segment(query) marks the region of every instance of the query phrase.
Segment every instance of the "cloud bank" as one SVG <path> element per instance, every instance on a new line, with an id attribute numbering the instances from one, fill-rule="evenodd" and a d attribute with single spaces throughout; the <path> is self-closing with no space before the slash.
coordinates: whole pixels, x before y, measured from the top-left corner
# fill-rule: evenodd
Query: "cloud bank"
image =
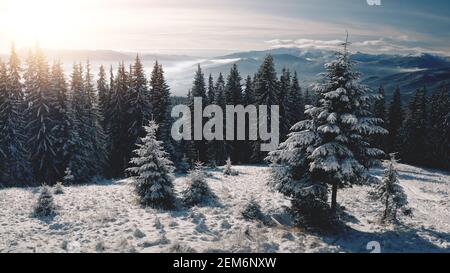
<path id="1" fill-rule="evenodd" d="M 401 36 L 393 37 L 381 37 L 376 39 L 360 40 L 351 42 L 351 50 L 360 52 L 382 54 L 393 54 L 406 55 L 427 53 L 431 53 L 441 55 L 450 55 L 449 51 L 432 49 L 421 45 L 422 43 L 405 35 Z M 329 40 L 307 39 L 272 39 L 265 42 L 272 48 L 279 48 L 286 47 L 304 49 L 311 49 L 334 50 L 338 49 L 345 42 L 342 40 Z"/>

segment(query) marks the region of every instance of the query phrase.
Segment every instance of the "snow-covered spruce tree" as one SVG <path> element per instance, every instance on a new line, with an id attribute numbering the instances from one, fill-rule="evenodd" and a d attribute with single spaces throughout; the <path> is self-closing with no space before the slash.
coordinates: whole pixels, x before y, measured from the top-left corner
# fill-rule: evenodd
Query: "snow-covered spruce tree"
<path id="1" fill-rule="evenodd" d="M 402 161 L 410 164 L 421 165 L 423 166 L 427 164 L 426 159 L 427 149 L 428 119 L 427 105 L 428 101 L 425 87 L 417 90 L 410 100 L 408 107 L 407 115 L 400 132 L 401 143 L 400 144 L 400 156 Z"/>
<path id="2" fill-rule="evenodd" d="M 14 48 L 12 47 L 8 68 L 0 61 L 0 160 L 2 163 L 0 169 L 0 183 L 7 185 L 20 185 L 32 183 L 32 175 L 30 162 L 26 139 L 25 122 L 23 110 L 24 108 L 24 97 L 20 74 L 20 63 Z"/>
<path id="3" fill-rule="evenodd" d="M 106 122 L 105 115 L 106 117 L 106 108 L 110 99 L 109 88 L 106 77 L 106 73 L 105 69 L 103 65 L 101 65 L 99 69 L 98 77 L 97 81 L 98 103 L 98 108 L 101 119 L 101 123 L 103 128 L 104 133 L 105 132 L 107 131 Z"/>
<path id="4" fill-rule="evenodd" d="M 277 77 L 274 61 L 272 56 L 268 55 L 264 60 L 259 69 L 256 75 L 254 82 L 254 96 L 255 100 L 254 102 L 255 106 L 266 105 L 269 109 L 273 105 L 278 105 L 279 101 L 279 83 Z M 252 161 L 256 163 L 261 163 L 267 154 L 266 152 L 261 152 L 261 141 L 258 140 L 254 142 L 252 157 Z M 267 109 L 267 124 L 271 124 L 271 110 Z"/>
<path id="5" fill-rule="evenodd" d="M 204 167 L 201 162 L 197 162 L 193 170 L 190 171 L 188 177 L 189 183 L 189 187 L 184 190 L 182 194 L 183 196 L 183 202 L 186 206 L 190 207 L 198 205 L 205 204 L 213 202 L 216 198 L 215 194 L 211 190 L 208 185 L 205 178 L 206 175 L 204 171 Z"/>
<path id="6" fill-rule="evenodd" d="M 204 110 L 205 104 L 207 101 L 206 85 L 204 75 L 201 68 L 199 63 L 197 70 L 195 74 L 192 88 L 191 93 L 191 99 L 189 103 L 192 115 L 192 121 L 193 119 L 194 111 L 193 106 L 194 108 L 194 98 L 202 98 L 203 103 L 203 107 L 202 111 Z M 202 162 L 208 162 L 207 146 L 207 142 L 203 139 L 201 140 L 193 140 L 197 157 L 196 159 L 200 160 Z M 202 128 L 206 121 L 206 119 L 203 119 L 202 124 Z M 192 135 L 194 132 L 192 129 Z"/>
<path id="7" fill-rule="evenodd" d="M 352 71 L 353 63 L 350 59 L 346 41 L 341 52 L 336 52 L 336 59 L 325 66 L 327 72 L 322 74 L 324 80 L 315 86 L 315 91 L 319 98 L 319 106 L 307 106 L 305 113 L 309 118 L 294 125 L 287 141 L 281 144 L 278 150 L 271 153 L 267 159 L 272 163 L 272 179 L 271 184 L 280 192 L 292 198 L 292 204 L 293 212 L 299 216 L 301 220 L 317 222 L 318 215 L 327 216 L 327 199 L 328 187 L 331 186 L 331 216 L 335 217 L 337 206 L 337 192 L 339 188 L 350 186 L 366 182 L 369 177 L 368 168 L 375 165 L 379 164 L 379 157 L 384 154 L 381 150 L 370 147 L 369 140 L 371 135 L 388 133 L 380 125 L 382 121 L 373 117 L 370 111 L 372 104 L 379 96 L 370 93 L 370 89 L 358 82 L 359 73 Z"/>
<path id="8" fill-rule="evenodd" d="M 182 140 L 174 143 L 177 147 L 176 151 L 177 157 L 177 163 L 181 161 L 184 155 L 185 157 L 186 155 L 186 161 L 189 165 L 189 169 L 192 167 L 194 162 L 198 159 L 198 155 L 196 151 L 194 141 L 192 140 Z M 185 100 L 180 101 L 180 103 L 184 103 L 186 106 L 191 107 L 190 102 L 192 102 L 192 98 L 190 89 L 188 92 L 187 96 Z"/>
<path id="9" fill-rule="evenodd" d="M 266 159 L 270 162 L 271 170 L 269 185 L 278 191 L 291 199 L 291 205 L 290 212 L 298 224 L 305 226 L 320 227 L 329 224 L 329 206 L 327 205 L 328 191 L 326 184 L 321 181 L 315 179 L 310 170 L 310 165 L 312 161 L 311 154 L 318 145 L 320 138 L 317 129 L 317 116 L 320 110 L 307 105 L 305 113 L 307 119 L 296 124 L 292 128 L 287 140 L 281 144 L 277 150 L 269 153 Z"/>
<path id="10" fill-rule="evenodd" d="M 41 218 L 54 216 L 56 213 L 56 207 L 54 203 L 53 195 L 49 187 L 45 185 L 40 188 L 40 194 L 36 203 L 34 207 L 33 214 L 36 217 L 43 217 Z"/>
<path id="11" fill-rule="evenodd" d="M 209 140 L 211 141 L 207 141 L 206 146 L 207 144 L 207 157 L 208 155 L 207 163 L 210 167 L 214 168 L 217 166 L 216 159 L 215 145 L 214 140 Z M 215 98 L 215 89 L 214 80 L 211 74 L 210 73 L 208 81 L 207 98 L 207 104 L 210 105 L 214 104 Z"/>
<path id="12" fill-rule="evenodd" d="M 289 132 L 290 127 L 289 120 L 289 96 L 291 92 L 291 74 L 288 68 L 283 68 L 282 73 L 280 77 L 278 93 L 279 116 L 280 122 L 280 140 L 283 141 L 286 139 Z"/>
<path id="13" fill-rule="evenodd" d="M 327 72 L 322 74 L 323 78 L 322 83 L 317 84 L 314 90 L 319 97 L 319 104 L 316 108 L 320 112 L 317 117 L 318 123 L 317 132 L 320 138 L 319 146 L 311 154 L 310 170 L 315 179 L 331 185 L 332 189 L 331 207 L 332 213 L 336 212 L 338 188 L 364 183 L 369 179 L 368 168 L 379 165 L 384 152 L 371 146 L 369 142 L 371 136 L 388 133 L 382 126 L 383 120 L 374 117 L 370 110 L 375 102 L 381 98 L 367 87 L 359 83 L 360 73 L 353 71 L 353 63 L 350 59 L 348 48 L 349 43 L 346 41 L 343 45 L 343 51 L 336 53 L 336 60 L 326 65 Z"/>
<path id="14" fill-rule="evenodd" d="M 67 85 L 61 61 L 55 61 L 52 66 L 51 71 L 50 78 L 51 92 L 56 95 L 56 104 L 54 117 L 55 121 L 55 129 L 54 127 L 56 141 L 55 144 L 55 149 L 57 153 L 58 163 L 58 173 L 61 175 L 58 179 L 62 178 L 63 173 L 67 164 L 67 158 L 64 147 L 68 142 L 70 134 L 70 122 L 69 118 L 68 95 Z"/>
<path id="15" fill-rule="evenodd" d="M 215 91 L 214 80 L 211 74 L 209 75 L 208 84 L 208 90 L 207 92 L 208 104 L 214 104 L 215 96 Z"/>
<path id="16" fill-rule="evenodd" d="M 26 96 L 26 102 L 29 107 L 27 109 L 27 119 L 28 142 L 30 149 L 32 166 L 36 181 L 40 183 L 54 184 L 60 176 L 58 165 L 59 160 L 56 148 L 57 135 L 54 129 L 57 125 L 55 118 L 55 114 L 57 110 L 56 103 L 56 95 L 51 90 L 49 74 L 49 66 L 41 49 L 36 48 L 34 54 L 30 54 L 28 61 L 28 66 L 25 76 Z"/>
<path id="17" fill-rule="evenodd" d="M 154 121 L 150 121 L 148 126 L 144 126 L 147 134 L 142 140 L 142 144 L 137 144 L 138 148 L 134 152 L 136 156 L 131 159 L 130 163 L 132 167 L 127 170 L 132 173 L 136 192 L 142 205 L 149 206 L 156 208 L 169 209 L 173 208 L 175 199 L 174 194 L 173 179 L 172 175 L 174 170 L 172 162 L 168 159 L 168 155 L 163 149 L 162 142 L 157 140 L 156 137 L 158 126 Z"/>
<path id="18" fill-rule="evenodd" d="M 385 94 L 384 87 L 380 86 L 378 90 L 378 94 L 381 98 L 375 102 L 373 107 L 373 111 L 374 117 L 378 118 L 384 121 L 383 127 L 386 128 L 386 111 L 385 98 Z M 374 146 L 374 147 L 378 148 L 386 152 L 387 135 L 376 135 L 372 138 L 372 142 Z"/>
<path id="19" fill-rule="evenodd" d="M 136 144 L 146 133 L 144 127 L 147 124 L 150 117 L 150 100 L 147 82 L 143 66 L 138 55 L 136 56 L 135 61 L 129 74 L 129 87 L 126 95 L 127 105 L 127 113 L 128 141 L 126 145 L 128 150 L 128 157 L 131 157 Z"/>
<path id="20" fill-rule="evenodd" d="M 431 100 L 431 104 L 429 116 L 428 148 L 428 162 L 430 166 L 436 167 L 448 170 L 450 170 L 450 137 L 449 139 L 450 131 L 450 93 L 448 87 L 441 87 L 433 93 Z"/>
<path id="21" fill-rule="evenodd" d="M 128 131 L 126 118 L 127 114 L 127 107 L 126 98 L 128 87 L 128 81 L 123 62 L 119 66 L 117 74 L 115 78 L 110 85 L 112 89 L 111 92 L 111 97 L 106 112 L 108 123 L 108 133 L 110 140 L 110 155 L 111 177 L 122 177 L 127 164 L 128 164 L 127 152 L 128 146 L 123 144 L 128 142 Z"/>
<path id="22" fill-rule="evenodd" d="M 395 166 L 397 162 L 395 158 L 394 154 L 391 154 L 391 158 L 385 171 L 384 176 L 381 182 L 376 186 L 374 190 L 371 194 L 372 198 L 382 203 L 384 210 L 382 214 L 381 223 L 393 223 L 397 221 L 397 212 L 400 210 L 406 214 L 410 214 L 410 210 L 406 207 L 408 203 L 406 194 L 404 193 L 403 189 L 399 183 L 398 176 Z"/>
<path id="23" fill-rule="evenodd" d="M 394 92 L 394 93 L 391 101 L 388 108 L 387 124 L 387 128 L 389 132 L 387 138 L 387 152 L 399 152 L 399 146 L 400 130 L 403 123 L 404 114 L 402 110 L 401 95 L 400 89 L 398 86 Z"/>
<path id="24" fill-rule="evenodd" d="M 250 140 L 250 132 L 249 134 L 250 126 L 250 117 L 246 115 L 245 120 L 245 131 L 246 137 L 241 146 L 242 152 L 242 163 L 249 163 L 251 159 L 252 152 L 252 148 L 254 144 L 254 141 Z M 254 100 L 253 83 L 251 76 L 247 76 L 244 86 L 242 102 L 245 107 L 249 105 L 253 105 L 254 104 Z"/>
<path id="25" fill-rule="evenodd" d="M 85 88 L 81 64 L 74 64 L 71 79 L 71 85 L 69 97 L 69 105 L 68 112 L 70 123 L 70 130 L 68 140 L 64 148 L 67 159 L 67 163 L 66 168 L 70 169 L 73 176 L 73 183 L 88 183 L 96 173 L 96 168 L 97 164 L 95 155 L 95 147 L 93 142 L 91 125 L 90 121 L 89 104 L 85 90 Z"/>
<path id="26" fill-rule="evenodd" d="M 111 103 L 115 87 L 115 78 L 112 65 L 111 64 L 109 74 L 109 82 L 106 92 L 107 94 L 102 100 L 99 93 L 99 100 L 101 108 L 98 108 L 102 110 L 103 117 L 103 121 L 104 131 L 106 136 L 106 153 L 108 157 L 108 161 L 107 162 L 110 168 L 109 177 L 112 173 L 111 169 L 112 139 L 111 130 L 111 126 L 113 122 L 111 115 L 110 117 L 111 112 L 110 107 L 111 109 L 112 103 Z M 97 86 L 98 89 L 102 87 Z M 100 81 L 100 74 L 99 79 Z"/>
<path id="27" fill-rule="evenodd" d="M 289 94 L 288 95 L 287 108 L 289 128 L 290 128 L 297 123 L 302 120 L 303 120 L 304 116 L 305 107 L 303 97 L 302 90 L 299 84 L 298 75 L 297 77 L 297 72 L 295 72 L 292 81 Z"/>
<path id="28" fill-rule="evenodd" d="M 216 164 L 220 165 L 226 162 L 226 158 L 225 140 L 213 140 L 210 146 L 210 151 L 211 156 L 214 155 Z M 215 95 L 214 104 L 219 106 L 225 114 L 226 101 L 225 98 L 225 82 L 222 73 L 219 74 L 215 87 Z M 226 126 L 225 119 L 225 115 L 224 117 L 223 126 Z M 225 128 L 225 127 L 221 129 L 225 132 Z"/>
<path id="29" fill-rule="evenodd" d="M 152 109 L 152 117 L 159 126 L 157 134 L 157 138 L 163 142 L 163 146 L 165 150 L 170 156 L 173 161 L 175 158 L 175 151 L 173 145 L 173 140 L 171 136 L 172 117 L 171 116 L 171 106 L 170 89 L 165 79 L 164 74 L 163 66 L 156 61 L 151 75 L 150 88 L 150 102 Z"/>
<path id="30" fill-rule="evenodd" d="M 106 110 L 109 103 L 110 97 L 110 90 L 106 78 L 106 73 L 104 67 L 100 66 L 97 82 L 98 103 L 97 104 L 97 121 L 96 126 L 101 127 L 97 129 L 97 145 L 99 148 L 102 147 L 103 167 L 102 174 L 106 177 L 110 177 L 110 167 L 109 163 L 110 153 L 110 137 L 108 133 L 108 122 Z"/>
<path id="31" fill-rule="evenodd" d="M 308 89 L 307 87 L 304 93 L 304 102 L 305 106 L 308 105 L 313 105 L 313 99 L 311 94 L 310 93 L 309 87 Z"/>
<path id="32" fill-rule="evenodd" d="M 233 64 L 228 75 L 225 87 L 225 105 L 231 105 L 236 106 L 242 104 L 242 91 L 241 78 L 236 64 Z M 225 141 L 226 151 L 227 155 L 235 162 L 242 162 L 242 148 L 243 142 L 237 140 L 237 130 L 233 129 L 234 133 L 234 137 L 235 141 Z M 237 124 L 237 118 L 238 117 L 234 116 L 234 124 Z M 224 132 L 225 134 L 226 127 Z"/>
<path id="33" fill-rule="evenodd" d="M 85 93 L 87 101 L 86 108 L 86 127 L 88 135 L 87 136 L 90 144 L 93 148 L 92 152 L 93 164 L 93 176 L 98 175 L 102 176 L 104 171 L 107 166 L 107 154 L 105 150 L 106 146 L 106 135 L 101 124 L 101 118 L 98 105 L 98 99 L 94 85 L 93 80 L 93 76 L 91 73 L 91 68 L 89 60 L 87 60 L 86 65 L 86 69 L 84 77 L 84 85 Z"/>

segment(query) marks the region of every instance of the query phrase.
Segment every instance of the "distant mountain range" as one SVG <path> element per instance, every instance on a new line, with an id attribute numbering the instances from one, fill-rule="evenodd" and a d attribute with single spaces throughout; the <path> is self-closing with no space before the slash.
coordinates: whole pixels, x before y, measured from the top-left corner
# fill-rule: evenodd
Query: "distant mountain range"
<path id="1" fill-rule="evenodd" d="M 49 60 L 59 59 L 63 62 L 69 62 L 90 60 L 94 62 L 99 62 L 103 61 L 108 62 L 121 62 L 119 61 L 129 62 L 135 59 L 137 53 L 131 52 L 124 52 L 109 50 L 69 50 L 65 49 L 61 50 L 47 49 L 43 51 Z M 194 57 L 183 55 L 155 54 L 140 54 L 140 58 L 144 61 L 153 61 L 157 59 L 163 61 L 179 61 L 190 60 L 196 57 Z M 28 49 L 22 49 L 18 51 L 21 58 L 26 58 Z"/>
<path id="2" fill-rule="evenodd" d="M 431 91 L 443 85 L 450 86 L 450 59 L 446 57 L 438 56 L 426 53 L 417 55 L 394 55 L 382 54 L 378 55 L 358 52 L 352 55 L 352 59 L 356 62 L 355 68 L 362 73 L 362 82 L 375 89 L 382 85 L 384 86 L 388 97 L 396 87 L 400 87 L 404 96 L 408 96 L 418 88 L 425 86 Z M 281 48 L 263 51 L 258 51 L 242 52 L 228 55 L 218 58 L 224 60 L 236 60 L 232 63 L 237 63 L 243 75 L 255 73 L 263 58 L 269 53 L 273 56 L 278 73 L 284 67 L 297 71 L 304 87 L 311 85 L 319 79 L 318 74 L 324 71 L 324 64 L 332 60 L 334 56 L 333 51 L 319 50 L 302 50 L 295 48 Z M 206 69 L 206 73 L 211 72 L 215 73 L 226 71 L 230 68 L 230 64 L 213 67 L 215 68 Z"/>
<path id="3" fill-rule="evenodd" d="M 324 64 L 333 59 L 334 52 L 327 50 L 309 50 L 294 48 L 278 48 L 268 50 L 240 52 L 213 58 L 206 58 L 193 56 L 161 54 L 140 54 L 141 58 L 148 73 L 149 73 L 155 60 L 163 64 L 169 84 L 174 95 L 185 95 L 191 86 L 197 64 L 201 64 L 206 76 L 211 74 L 215 77 L 220 73 L 227 75 L 232 64 L 236 63 L 243 79 L 248 75 L 252 75 L 257 71 L 265 56 L 271 54 L 275 61 L 277 71 L 279 74 L 284 66 L 293 71 L 297 71 L 302 87 L 306 88 L 318 80 L 318 74 L 324 71 Z M 352 59 L 357 63 L 355 68 L 362 73 L 362 82 L 376 90 L 382 84 L 385 88 L 388 97 L 397 86 L 401 87 L 403 96 L 407 97 L 418 88 L 425 86 L 431 91 L 443 85 L 450 86 L 450 58 L 429 54 L 409 55 L 369 54 L 358 52 L 352 55 Z M 99 64 L 116 66 L 118 62 L 123 61 L 128 64 L 132 62 L 136 54 L 131 52 L 121 52 L 109 50 L 45 50 L 48 60 L 59 59 L 65 63 L 65 69 L 69 72 L 73 62 L 82 61 L 89 59 L 96 74 Z M 24 60 L 26 56 L 26 49 L 18 52 Z M 0 58 L 5 59 L 7 55 L 0 55 Z"/>

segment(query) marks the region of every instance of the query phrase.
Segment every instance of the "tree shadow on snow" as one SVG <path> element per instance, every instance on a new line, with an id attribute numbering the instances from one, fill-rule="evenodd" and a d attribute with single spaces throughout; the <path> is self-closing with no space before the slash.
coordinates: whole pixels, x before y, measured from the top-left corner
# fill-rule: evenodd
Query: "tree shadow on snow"
<path id="1" fill-rule="evenodd" d="M 414 180 L 427 183 L 430 183 L 445 184 L 446 182 L 442 180 L 439 180 L 439 178 L 442 178 L 442 175 L 432 174 L 437 172 L 435 171 L 422 168 L 423 172 L 419 172 L 408 170 L 400 170 L 398 171 L 399 175 L 399 179 L 403 181 Z M 379 168 L 375 168 L 371 170 L 371 173 L 376 176 L 381 177 L 383 176 L 384 170 Z M 450 173 L 447 173 L 443 171 L 440 172 L 444 175 L 449 175 L 450 177 Z"/>
<path id="2" fill-rule="evenodd" d="M 424 228 L 416 229 L 410 228 L 403 225 L 400 225 L 393 229 L 388 229 L 377 232 L 367 232 L 356 230 L 347 226 L 344 227 L 343 231 L 335 235 L 330 235 L 322 237 L 323 240 L 329 244 L 339 247 L 341 251 L 347 252 L 368 253 L 373 249 L 367 246 L 371 242 L 375 242 L 380 244 L 382 253 L 429 253 L 450 252 L 449 248 L 442 247 L 430 241 L 427 237 L 432 237 L 436 240 L 450 244 L 450 234 L 436 231 Z"/>
<path id="3" fill-rule="evenodd" d="M 345 207 L 343 207 L 339 206 L 339 218 L 344 222 L 348 223 L 359 224 L 360 222 L 356 217 L 350 214 L 346 211 Z"/>
<path id="4" fill-rule="evenodd" d="M 440 177 L 436 175 L 420 174 L 420 175 L 425 177 L 420 177 L 414 172 L 404 171 L 400 171 L 399 174 L 399 179 L 403 181 L 408 180 L 414 180 L 426 183 L 432 183 L 441 184 L 445 184 L 446 182 L 441 180 L 437 180 L 434 178 L 432 177 Z"/>

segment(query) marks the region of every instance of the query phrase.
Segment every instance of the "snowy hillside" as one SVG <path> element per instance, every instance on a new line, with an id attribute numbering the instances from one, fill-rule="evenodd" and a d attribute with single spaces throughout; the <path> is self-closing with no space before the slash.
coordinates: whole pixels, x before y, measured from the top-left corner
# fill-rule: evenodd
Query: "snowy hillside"
<path id="1" fill-rule="evenodd" d="M 141 208 L 135 201 L 129 179 L 90 185 L 64 188 L 64 194 L 55 196 L 55 202 L 59 208 L 57 216 L 47 222 L 31 217 L 32 207 L 38 195 L 38 188 L 20 189 L 16 188 L 0 190 L 0 252 L 168 252 L 172 251 L 221 252 L 369 252 L 366 247 L 370 241 L 380 242 L 382 252 L 450 252 L 450 174 L 399 164 L 400 179 L 413 210 L 414 218 L 401 218 L 405 225 L 396 229 L 379 226 L 376 221 L 380 205 L 370 201 L 367 195 L 369 188 L 365 186 L 340 191 L 338 197 L 340 204 L 345 207 L 343 218 L 347 225 L 346 231 L 339 235 L 319 236 L 293 227 L 282 207 L 289 203 L 280 194 L 268 191 L 266 183 L 269 172 L 268 167 L 254 166 L 233 167 L 241 173 L 237 176 L 224 177 L 221 170 L 209 171 L 208 184 L 221 201 L 216 207 L 195 207 L 191 209 L 183 209 L 170 213 Z M 252 197 L 261 205 L 264 213 L 272 217 L 273 225 L 245 221 L 240 213 Z M 174 183 L 178 193 L 186 186 L 186 178 L 180 175 Z M 374 170 L 375 174 L 382 175 L 381 170 Z"/>

